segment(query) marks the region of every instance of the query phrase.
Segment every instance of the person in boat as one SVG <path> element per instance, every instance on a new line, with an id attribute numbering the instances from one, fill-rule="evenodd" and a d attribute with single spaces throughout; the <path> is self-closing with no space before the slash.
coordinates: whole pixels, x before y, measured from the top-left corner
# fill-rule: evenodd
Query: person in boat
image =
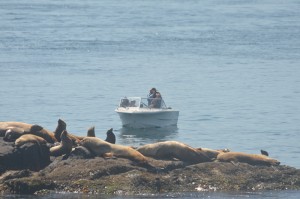
<path id="1" fill-rule="evenodd" d="M 161 108 L 162 97 L 160 93 L 158 92 L 156 92 L 156 97 L 153 99 L 152 100 L 150 106 L 149 104 L 149 108 Z"/>
<path id="2" fill-rule="evenodd" d="M 151 104 L 151 102 L 156 96 L 156 92 L 157 92 L 156 88 L 152 88 L 152 90 L 151 88 L 147 97 L 148 102 L 148 106 L 152 105 Z"/>
<path id="3" fill-rule="evenodd" d="M 125 108 L 129 106 L 129 101 L 125 96 L 125 98 L 121 100 L 121 102 L 120 106 Z"/>

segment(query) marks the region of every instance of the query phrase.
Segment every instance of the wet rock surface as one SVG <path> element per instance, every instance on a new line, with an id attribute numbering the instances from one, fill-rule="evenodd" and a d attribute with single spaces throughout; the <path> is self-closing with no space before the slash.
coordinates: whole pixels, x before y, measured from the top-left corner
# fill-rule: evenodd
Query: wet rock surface
<path id="1" fill-rule="evenodd" d="M 54 191 L 59 192 L 63 191 L 68 192 L 74 192 L 94 194 L 109 194 L 128 195 L 178 192 L 197 191 L 222 191 L 271 190 L 300 189 L 300 170 L 292 167 L 282 165 L 270 167 L 264 166 L 253 166 L 243 163 L 238 164 L 215 162 L 202 163 L 189 165 L 180 161 L 168 161 L 149 159 L 152 166 L 146 165 L 139 165 L 129 160 L 121 158 L 109 159 L 98 157 L 86 159 L 71 156 L 65 159 L 61 156 L 52 159 L 50 164 L 46 167 L 38 172 L 27 170 L 6 170 L 2 168 L 0 179 L 0 189 L 2 193 L 35 194 L 45 193 Z"/>
<path id="2" fill-rule="evenodd" d="M 19 147 L 15 146 L 14 142 L 6 142 L 1 138 L 0 137 L 0 172 L 2 171 L 1 170 L 18 169 L 20 170 L 25 169 L 29 169 L 33 171 L 38 171 L 50 164 L 50 158 L 49 147 L 45 145 L 41 145 L 33 143 L 25 143 L 24 145 L 20 146 Z"/>
<path id="3" fill-rule="evenodd" d="M 76 147 L 71 153 L 56 157 L 50 155 L 49 146 L 37 143 L 32 143 L 28 142 L 21 146 L 17 146 L 12 142 L 7 142 L 0 138 L 0 194 L 10 193 L 21 194 L 45 194 L 55 192 L 66 192 L 96 194 L 104 194 L 131 195 L 148 194 L 205 191 L 246 191 L 269 190 L 300 190 L 300 169 L 295 168 L 283 165 L 263 166 L 255 166 L 245 163 L 215 162 L 209 162 L 194 164 L 176 160 L 157 160 L 152 158 L 148 158 L 148 163 L 138 163 L 128 159 L 111 157 L 111 158 L 96 157 L 88 150 L 81 146 Z"/>

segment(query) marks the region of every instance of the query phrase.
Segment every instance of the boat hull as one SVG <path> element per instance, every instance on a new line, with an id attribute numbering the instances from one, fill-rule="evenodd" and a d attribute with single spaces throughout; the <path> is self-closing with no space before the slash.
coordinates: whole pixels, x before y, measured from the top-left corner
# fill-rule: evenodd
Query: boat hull
<path id="1" fill-rule="evenodd" d="M 134 112 L 128 112 L 120 110 L 117 109 L 116 111 L 118 114 L 121 120 L 122 124 L 122 126 L 126 127 L 135 128 L 146 128 L 161 127 L 172 126 L 176 126 L 178 121 L 179 111 L 171 110 L 172 109 L 165 110 L 161 110 Z"/>

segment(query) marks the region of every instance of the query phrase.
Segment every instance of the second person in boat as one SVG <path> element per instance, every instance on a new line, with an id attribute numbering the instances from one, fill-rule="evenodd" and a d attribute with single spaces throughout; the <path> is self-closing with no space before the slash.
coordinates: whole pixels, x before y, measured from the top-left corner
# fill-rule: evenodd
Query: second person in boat
<path id="1" fill-rule="evenodd" d="M 152 108 L 161 108 L 162 97 L 160 93 L 156 91 L 156 97 L 152 99 L 150 104 L 149 107 Z"/>

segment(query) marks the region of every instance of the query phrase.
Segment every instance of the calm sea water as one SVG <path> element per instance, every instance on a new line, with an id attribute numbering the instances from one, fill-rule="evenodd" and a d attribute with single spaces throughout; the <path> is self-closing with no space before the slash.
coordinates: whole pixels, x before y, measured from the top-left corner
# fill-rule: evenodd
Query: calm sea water
<path id="1" fill-rule="evenodd" d="M 270 156 L 280 160 L 282 164 L 300 168 L 300 2 L 296 0 L 265 0 L 255 1 L 231 0 L 227 1 L 213 0 L 194 1 L 168 0 L 137 1 L 59 0 L 33 0 L 27 1 L 13 0 L 7 1 L 1 0 L 0 8 L 0 121 L 20 121 L 39 124 L 53 131 L 59 118 L 66 121 L 70 132 L 79 135 L 86 135 L 88 127 L 95 126 L 97 136 L 103 139 L 108 128 L 114 128 L 118 143 L 135 146 L 165 140 L 177 140 L 195 147 L 223 148 L 252 153 L 259 153 L 260 149 L 268 150 Z M 114 111 L 120 98 L 124 96 L 146 96 L 150 87 L 157 87 L 168 105 L 181 111 L 177 128 L 135 130 L 122 128 L 118 115 Z M 264 192 L 260 194 L 247 194 L 246 198 L 275 198 L 300 196 L 300 192 Z M 186 194 L 179 197 L 244 198 L 244 194 L 219 195 Z"/>

